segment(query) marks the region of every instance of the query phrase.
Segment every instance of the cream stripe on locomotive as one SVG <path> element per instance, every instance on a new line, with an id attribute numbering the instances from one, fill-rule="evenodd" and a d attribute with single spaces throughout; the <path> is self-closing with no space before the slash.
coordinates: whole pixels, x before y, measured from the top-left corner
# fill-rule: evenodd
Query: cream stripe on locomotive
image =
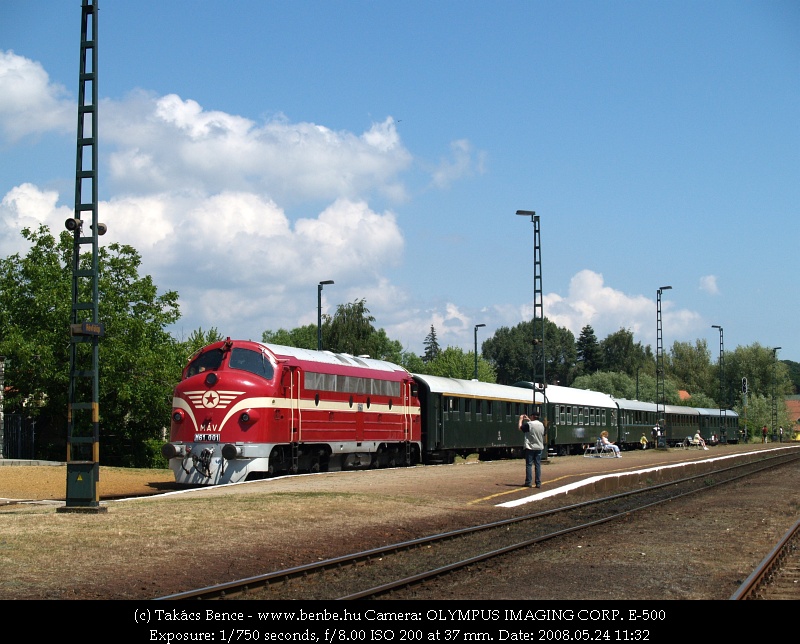
<path id="1" fill-rule="evenodd" d="M 331 401 L 323 400 L 317 405 L 314 399 L 300 399 L 299 404 L 300 412 L 309 411 L 336 411 L 348 413 L 362 413 L 366 412 L 400 416 L 406 415 L 408 411 L 403 404 L 394 404 L 390 407 L 388 403 L 371 403 L 368 409 L 359 409 L 358 405 L 363 403 L 354 403 L 352 407 L 348 401 Z M 289 398 L 259 397 L 252 397 L 243 399 L 230 408 L 221 422 L 219 427 L 212 431 L 219 431 L 235 415 L 248 408 L 263 409 L 281 409 L 290 410 L 295 407 L 296 402 Z M 203 405 L 199 400 L 205 392 L 189 392 L 187 396 L 191 393 L 192 405 L 188 404 L 183 398 L 177 397 L 173 398 L 173 408 L 183 409 L 191 419 L 195 431 L 199 431 L 194 409 L 205 411 L 210 408 Z M 227 394 L 241 395 L 242 392 L 219 392 Z M 217 408 L 224 408 L 229 404 L 229 400 L 223 405 L 218 405 Z M 411 408 L 418 411 L 418 407 Z"/>

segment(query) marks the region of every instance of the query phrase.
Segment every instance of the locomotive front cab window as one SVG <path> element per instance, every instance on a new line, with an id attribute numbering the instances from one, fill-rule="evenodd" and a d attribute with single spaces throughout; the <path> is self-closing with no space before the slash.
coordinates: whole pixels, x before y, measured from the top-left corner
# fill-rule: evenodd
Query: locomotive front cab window
<path id="1" fill-rule="evenodd" d="M 222 349 L 214 349 L 203 353 L 196 357 L 189 365 L 186 372 L 186 379 L 200 373 L 218 369 L 222 362 L 224 354 Z"/>
<path id="2" fill-rule="evenodd" d="M 229 363 L 230 368 L 249 372 L 266 379 L 271 380 L 274 376 L 274 371 L 272 365 L 263 353 L 243 348 L 234 348 L 231 352 Z"/>

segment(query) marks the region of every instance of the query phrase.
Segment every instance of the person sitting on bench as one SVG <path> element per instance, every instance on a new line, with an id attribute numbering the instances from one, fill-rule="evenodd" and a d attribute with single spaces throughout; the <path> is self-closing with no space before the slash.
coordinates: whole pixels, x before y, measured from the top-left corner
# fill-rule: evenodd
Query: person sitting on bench
<path id="1" fill-rule="evenodd" d="M 700 434 L 699 430 L 698 430 L 695 435 L 692 442 L 700 447 L 705 450 L 708 450 L 704 440 Z"/>
<path id="2" fill-rule="evenodd" d="M 604 447 L 610 447 L 614 452 L 616 457 L 620 458 L 621 456 L 619 447 L 612 442 L 608 438 L 608 432 L 605 430 L 601 432 L 601 441 Z"/>

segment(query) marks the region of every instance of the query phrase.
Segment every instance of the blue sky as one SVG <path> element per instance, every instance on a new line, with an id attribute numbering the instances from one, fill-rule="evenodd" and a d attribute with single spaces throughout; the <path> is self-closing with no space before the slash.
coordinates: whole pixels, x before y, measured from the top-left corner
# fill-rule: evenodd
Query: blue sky
<path id="1" fill-rule="evenodd" d="M 396 1 L 216 2 L 202 0 L 101 0 L 98 24 L 100 218 L 109 228 L 102 241 L 134 245 L 160 290 L 178 290 L 183 318 L 173 330 L 181 340 L 200 327 L 238 338 L 260 339 L 262 331 L 317 323 L 317 282 L 335 280 L 323 290 L 323 311 L 360 298 L 389 336 L 419 354 L 432 324 L 441 345 L 473 350 L 475 323 L 480 344 L 501 326 L 512 327 L 533 314 L 533 225 L 515 210 L 535 210 L 540 219 L 544 315 L 577 335 L 589 323 L 600 340 L 623 327 L 655 349 L 657 288 L 672 285 L 661 298 L 664 346 L 705 339 L 716 362 L 722 325 L 726 352 L 745 345 L 780 346 L 779 358 L 800 361 L 795 253 L 800 224 L 800 4 L 793 1 L 750 2 Z M 18 230 L 44 221 L 57 233 L 73 213 L 81 0 L 5 0 L 0 8 L 0 256 L 27 250 Z"/>

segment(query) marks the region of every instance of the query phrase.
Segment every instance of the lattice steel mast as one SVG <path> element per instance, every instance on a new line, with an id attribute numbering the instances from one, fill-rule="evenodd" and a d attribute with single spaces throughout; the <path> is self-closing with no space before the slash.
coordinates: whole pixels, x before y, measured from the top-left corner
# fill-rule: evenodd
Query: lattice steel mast
<path id="1" fill-rule="evenodd" d="M 98 483 L 99 479 L 99 339 L 103 332 L 99 317 L 98 235 L 105 233 L 105 225 L 99 222 L 97 173 L 98 167 L 98 101 L 97 0 L 82 0 L 75 195 L 74 217 L 65 221 L 66 228 L 72 232 L 74 240 L 72 262 L 72 300 L 70 334 L 70 365 L 67 419 L 67 462 L 66 509 L 99 509 Z M 83 250 L 91 250 L 90 258 L 81 257 Z M 90 215 L 90 226 L 86 225 L 85 215 Z"/>

